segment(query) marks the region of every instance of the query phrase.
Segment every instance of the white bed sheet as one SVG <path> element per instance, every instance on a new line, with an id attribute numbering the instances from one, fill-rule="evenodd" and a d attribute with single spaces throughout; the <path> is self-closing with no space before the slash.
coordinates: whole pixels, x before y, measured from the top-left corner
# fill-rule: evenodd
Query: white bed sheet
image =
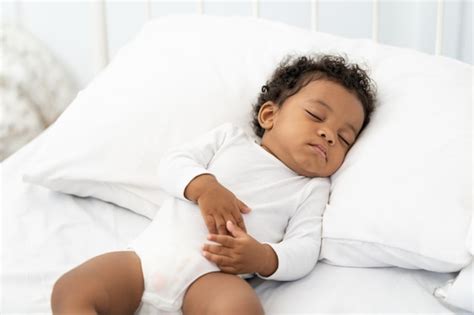
<path id="1" fill-rule="evenodd" d="M 29 157 L 47 138 L 47 131 L 2 163 L 1 190 L 2 194 L 1 223 L 2 232 L 1 269 L 2 296 L 0 314 L 31 314 L 50 313 L 49 300 L 54 281 L 65 271 L 91 257 L 109 251 L 123 249 L 126 244 L 145 228 L 150 221 L 146 218 L 114 205 L 90 198 L 80 198 L 54 192 L 41 187 L 22 182 L 22 171 L 29 161 Z M 280 283 L 256 278 L 251 282 L 261 299 L 267 314 L 377 313 L 458 314 L 462 312 L 441 304 L 432 294 L 433 290 L 455 275 L 396 268 L 346 268 L 319 263 L 310 275 L 296 282 Z"/>
<path id="2" fill-rule="evenodd" d="M 2 163 L 2 250 L 1 254 L 2 270 L 2 301 L 1 314 L 27 314 L 41 312 L 49 312 L 49 298 L 53 284 L 59 275 L 85 260 L 103 252 L 121 249 L 127 241 L 133 238 L 148 224 L 149 220 L 117 206 L 91 198 L 80 198 L 54 192 L 40 186 L 23 183 L 21 179 L 23 170 L 34 150 L 40 146 L 43 139 L 38 138 Z"/>

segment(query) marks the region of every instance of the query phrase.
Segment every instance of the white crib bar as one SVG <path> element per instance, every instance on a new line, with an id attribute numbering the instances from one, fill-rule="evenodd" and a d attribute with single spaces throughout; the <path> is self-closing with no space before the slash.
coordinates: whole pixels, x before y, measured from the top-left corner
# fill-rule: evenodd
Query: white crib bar
<path id="1" fill-rule="evenodd" d="M 198 0 L 198 10 L 197 10 L 200 15 L 204 14 L 204 0 Z"/>
<path id="2" fill-rule="evenodd" d="M 372 5 L 372 40 L 376 42 L 378 41 L 379 33 L 379 5 L 378 0 L 373 0 Z"/>
<path id="3" fill-rule="evenodd" d="M 319 14 L 318 10 L 319 10 L 318 0 L 311 0 L 311 30 L 315 32 L 318 31 L 318 22 Z"/>
<path id="4" fill-rule="evenodd" d="M 93 40 L 94 58 L 93 62 L 94 66 L 94 69 L 96 73 L 105 67 L 108 63 L 108 41 L 107 34 L 106 15 L 105 0 L 98 0 L 91 3 L 93 11 L 93 19 L 95 26 L 92 30 L 93 32 L 92 36 Z"/>
<path id="5" fill-rule="evenodd" d="M 147 0 L 146 3 L 146 16 L 147 20 L 150 20 L 152 17 L 152 4 L 151 0 Z"/>
<path id="6" fill-rule="evenodd" d="M 106 7 L 105 0 L 95 0 L 92 2 L 93 8 L 94 19 L 93 38 L 94 60 L 95 71 L 99 71 L 107 65 L 109 60 L 106 16 Z M 435 54 L 439 56 L 442 52 L 443 40 L 444 4 L 444 0 L 437 0 L 437 7 L 436 35 L 435 44 Z M 372 39 L 377 42 L 379 39 L 379 4 L 380 0 L 372 0 Z M 319 0 L 311 0 L 311 31 L 318 31 L 319 27 L 319 17 L 320 15 Z M 252 0 L 252 15 L 257 18 L 260 17 L 260 0 Z M 152 19 L 152 0 L 146 0 L 146 19 Z M 21 23 L 22 14 L 20 0 L 16 2 L 17 17 L 16 15 L 17 23 Z M 204 0 L 197 0 L 197 10 L 199 14 L 204 14 Z"/>
<path id="7" fill-rule="evenodd" d="M 442 52 L 443 39 L 443 35 L 444 7 L 444 1 L 442 0 L 438 0 L 437 7 L 437 12 L 436 31 L 435 50 L 435 54 L 439 56 Z"/>
<path id="8" fill-rule="evenodd" d="M 259 0 L 253 0 L 252 5 L 252 13 L 254 17 L 258 18 L 260 14 L 259 9 Z"/>

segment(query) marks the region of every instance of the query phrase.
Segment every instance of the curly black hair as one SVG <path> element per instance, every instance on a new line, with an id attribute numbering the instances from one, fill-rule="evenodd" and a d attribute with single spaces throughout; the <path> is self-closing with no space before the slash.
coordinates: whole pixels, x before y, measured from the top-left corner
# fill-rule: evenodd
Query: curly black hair
<path id="1" fill-rule="evenodd" d="M 366 71 L 356 64 L 349 64 L 344 57 L 335 55 L 325 55 L 295 56 L 289 55 L 284 58 L 265 85 L 263 85 L 256 104 L 253 105 L 253 119 L 251 123 L 254 131 L 257 136 L 261 138 L 265 131 L 260 125 L 258 119 L 258 114 L 262 105 L 268 101 L 272 101 L 280 107 L 282 106 L 287 98 L 295 94 L 302 88 L 314 80 L 325 79 L 340 84 L 348 90 L 356 95 L 362 104 L 364 112 L 364 119 L 361 131 L 366 127 L 370 120 L 370 116 L 374 110 L 376 97 L 376 88 L 375 83 L 371 80 Z"/>

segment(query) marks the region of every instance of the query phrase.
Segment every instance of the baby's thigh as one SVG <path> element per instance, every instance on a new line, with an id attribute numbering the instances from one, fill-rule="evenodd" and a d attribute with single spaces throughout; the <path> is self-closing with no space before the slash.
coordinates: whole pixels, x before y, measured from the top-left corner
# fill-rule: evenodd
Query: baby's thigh
<path id="1" fill-rule="evenodd" d="M 57 280 L 54 286 L 51 299 L 52 309 L 54 314 L 88 314 L 93 311 L 102 314 L 131 314 L 138 308 L 144 288 L 142 273 L 139 259 L 132 251 L 123 251 L 121 252 L 111 252 L 97 256 L 85 262 L 66 273 Z"/>
<path id="2" fill-rule="evenodd" d="M 204 275 L 192 283 L 185 294 L 182 308 L 184 315 L 195 315 L 226 314 L 230 315 L 235 314 L 247 314 L 251 315 L 264 314 L 263 308 L 258 297 L 252 287 L 246 281 L 235 275 L 218 272 L 213 272 Z"/>

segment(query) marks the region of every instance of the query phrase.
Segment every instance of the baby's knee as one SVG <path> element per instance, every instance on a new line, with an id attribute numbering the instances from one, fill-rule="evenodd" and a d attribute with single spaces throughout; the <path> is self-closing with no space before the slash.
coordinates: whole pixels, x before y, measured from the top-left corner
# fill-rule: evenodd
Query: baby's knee
<path id="1" fill-rule="evenodd" d="M 264 314 L 263 308 L 257 295 L 250 285 L 243 280 L 236 276 L 219 272 L 213 272 L 205 275 L 199 278 L 188 288 L 183 301 L 183 313 L 186 315 L 219 315 L 223 314 L 230 315 L 239 315 L 243 314 L 250 315 L 259 315 Z"/>
<path id="2" fill-rule="evenodd" d="M 62 275 L 55 283 L 51 295 L 51 307 L 54 314 L 59 313 L 64 313 L 64 308 L 70 294 L 73 290 L 72 284 L 67 275 Z"/>
<path id="3" fill-rule="evenodd" d="M 211 302 L 208 309 L 210 315 L 226 314 L 231 315 L 245 314 L 252 315 L 263 315 L 264 311 L 260 301 L 254 290 L 249 287 L 241 285 L 232 290 L 221 290 L 221 292 L 215 295 L 215 298 Z"/>

